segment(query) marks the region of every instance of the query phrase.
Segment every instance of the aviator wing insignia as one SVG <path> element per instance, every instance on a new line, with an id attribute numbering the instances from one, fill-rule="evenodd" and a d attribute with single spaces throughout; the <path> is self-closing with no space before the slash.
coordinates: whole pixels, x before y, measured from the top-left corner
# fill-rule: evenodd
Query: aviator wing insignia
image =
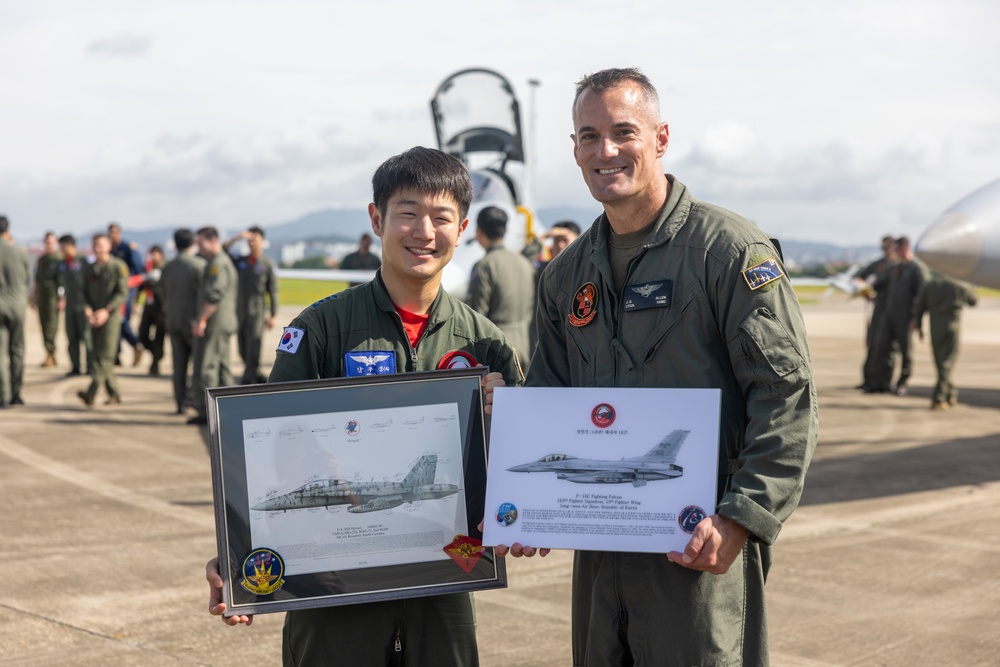
<path id="1" fill-rule="evenodd" d="M 662 287 L 663 283 L 655 284 L 650 284 L 648 283 L 639 287 L 632 287 L 633 291 L 639 294 L 644 298 L 648 298 L 652 293 L 656 291 L 661 287 Z"/>

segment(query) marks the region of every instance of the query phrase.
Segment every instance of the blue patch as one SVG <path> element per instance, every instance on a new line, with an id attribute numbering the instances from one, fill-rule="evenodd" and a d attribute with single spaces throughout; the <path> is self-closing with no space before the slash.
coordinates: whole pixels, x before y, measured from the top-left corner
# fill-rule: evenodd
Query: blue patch
<path id="1" fill-rule="evenodd" d="M 362 350 L 344 353 L 345 376 L 350 377 L 391 374 L 396 373 L 396 359 L 394 350 L 378 350 L 366 351 Z"/>
<path id="2" fill-rule="evenodd" d="M 671 304 L 671 295 L 672 281 L 668 279 L 660 279 L 639 284 L 627 285 L 623 293 L 624 304 L 623 308 L 625 312 L 652 308 L 669 308 Z"/>
<path id="3" fill-rule="evenodd" d="M 707 517 L 706 511 L 697 506 L 692 505 L 684 508 L 678 517 L 678 522 L 682 530 L 686 533 L 691 534 L 699 523 Z"/>
<path id="4" fill-rule="evenodd" d="M 779 279 L 784 275 L 773 256 L 755 265 L 742 270 L 742 274 L 751 290 L 756 290 L 769 284 Z"/>
<path id="5" fill-rule="evenodd" d="M 315 309 L 322 304 L 334 299 L 338 299 L 340 295 L 338 294 L 333 294 L 317 301 L 310 306 L 311 309 Z"/>

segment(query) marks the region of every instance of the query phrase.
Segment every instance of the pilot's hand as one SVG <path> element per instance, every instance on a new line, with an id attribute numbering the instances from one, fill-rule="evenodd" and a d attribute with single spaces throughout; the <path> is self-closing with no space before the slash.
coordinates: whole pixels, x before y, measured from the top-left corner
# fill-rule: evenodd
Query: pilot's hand
<path id="1" fill-rule="evenodd" d="M 748 530 L 730 519 L 719 514 L 715 514 L 701 521 L 696 527 L 692 536 L 683 552 L 671 551 L 667 555 L 670 561 L 687 568 L 717 574 L 724 574 L 739 555 L 749 536 Z"/>
<path id="2" fill-rule="evenodd" d="M 210 593 L 209 610 L 210 614 L 220 616 L 227 625 L 234 626 L 242 623 L 248 626 L 252 624 L 253 620 L 253 615 L 247 615 L 226 617 L 221 615 L 226 611 L 227 607 L 222 601 L 222 593 L 223 581 L 219 569 L 219 561 L 217 557 L 210 560 L 206 565 L 206 579 L 210 587 Z"/>
<path id="3" fill-rule="evenodd" d="M 491 372 L 482 377 L 481 383 L 484 391 L 484 413 L 488 415 L 492 413 L 493 395 L 494 388 L 506 386 L 503 376 L 498 372 Z"/>
<path id="4" fill-rule="evenodd" d="M 505 545 L 496 545 L 494 549 L 497 556 L 504 557 L 509 553 L 516 558 L 523 557 L 533 557 L 536 553 L 541 557 L 547 556 L 551 549 L 543 548 L 538 549 L 530 546 L 523 546 L 519 543 L 515 543 L 509 547 Z M 483 532 L 485 519 L 478 524 L 478 531 Z"/>

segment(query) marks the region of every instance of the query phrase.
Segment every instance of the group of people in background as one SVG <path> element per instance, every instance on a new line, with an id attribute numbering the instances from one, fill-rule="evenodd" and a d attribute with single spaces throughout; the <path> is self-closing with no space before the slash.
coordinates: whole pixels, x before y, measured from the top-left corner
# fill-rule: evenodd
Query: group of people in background
<path id="1" fill-rule="evenodd" d="M 923 341 L 922 319 L 926 312 L 930 315 L 931 343 L 937 374 L 937 382 L 932 395 L 931 410 L 944 410 L 956 405 L 958 392 L 950 378 L 957 358 L 961 308 L 966 305 L 976 305 L 975 294 L 969 286 L 932 273 L 928 279 L 925 270 L 916 260 L 908 237 L 885 236 L 881 241 L 882 256 L 860 271 L 854 278 L 872 288 L 873 307 L 866 338 L 867 352 L 863 368 L 863 381 L 857 388 L 867 393 L 894 393 L 902 397 L 908 393 L 908 382 L 912 372 L 911 339 L 915 330 Z M 898 357 L 899 374 L 895 375 Z"/>
<path id="2" fill-rule="evenodd" d="M 9 221 L 0 215 L 0 354 L 0 407 L 23 404 L 24 328 L 27 304 L 38 311 L 45 352 L 42 368 L 54 368 L 58 365 L 56 345 L 60 311 L 63 315 L 70 369 L 65 377 L 90 376 L 90 384 L 76 394 L 87 407 L 93 406 L 101 389 L 106 393 L 105 405 L 121 404 L 122 400 L 115 371 L 123 341 L 134 349 L 133 365 L 139 365 L 146 350 L 152 355 L 149 375 L 160 376 L 166 338 L 171 339 L 173 392 L 178 415 L 193 407 L 198 412 L 187 423 L 206 424 L 204 388 L 234 384 L 228 360 L 231 338 L 237 335 L 239 354 L 244 363 L 242 384 L 265 381 L 260 369 L 260 349 L 264 330 L 274 327 L 278 304 L 278 283 L 275 263 L 263 254 L 265 232 L 256 225 L 222 244 L 216 228 L 179 229 L 173 234 L 177 256 L 167 263 L 162 246 L 152 245 L 144 259 L 136 244 L 123 239 L 120 224 L 111 222 L 106 232 L 93 235 L 89 257 L 81 253 L 73 235 L 44 234 L 43 251 L 32 270 L 27 251 L 13 243 Z M 143 307 L 138 333 L 132 328 L 132 309 L 141 300 Z M 241 239 L 250 247 L 247 255 L 231 256 L 228 251 Z"/>

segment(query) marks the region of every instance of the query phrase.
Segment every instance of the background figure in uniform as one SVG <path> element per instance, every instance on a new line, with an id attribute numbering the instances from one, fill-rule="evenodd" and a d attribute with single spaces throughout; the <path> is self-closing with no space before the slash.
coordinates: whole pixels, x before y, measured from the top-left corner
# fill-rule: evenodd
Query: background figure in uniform
<path id="1" fill-rule="evenodd" d="M 239 354 L 244 363 L 244 370 L 240 384 L 262 383 L 267 379 L 260 372 L 260 351 L 264 328 L 273 329 L 279 304 L 278 295 L 278 282 L 275 263 L 264 255 L 265 232 L 259 226 L 254 226 L 223 244 L 226 251 L 238 240 L 246 239 L 250 251 L 247 256 L 233 257 L 238 276 L 238 292 L 237 311 L 238 323 L 237 340 Z"/>
<path id="2" fill-rule="evenodd" d="M 900 375 L 893 390 L 898 396 L 907 394 L 907 384 L 912 371 L 911 336 L 910 324 L 916 299 L 924 283 L 923 268 L 916 262 L 907 237 L 900 237 L 896 242 L 897 262 L 893 263 L 880 279 L 875 280 L 876 291 L 887 290 L 888 294 L 885 315 L 878 321 L 873 341 L 873 369 L 872 386 L 864 391 L 868 393 L 881 393 L 892 390 L 892 377 L 894 373 L 896 352 L 900 357 Z"/>
<path id="3" fill-rule="evenodd" d="M 340 264 L 340 268 L 346 270 L 364 270 L 373 271 L 378 269 L 381 265 L 381 261 L 379 257 L 370 251 L 373 240 L 372 234 L 364 233 L 360 237 L 358 250 L 345 256 Z M 361 283 L 353 283 L 352 286 L 356 284 Z"/>
<path id="4" fill-rule="evenodd" d="M 24 347 L 24 319 L 28 301 L 31 278 L 30 260 L 24 249 L 14 245 L 9 229 L 9 220 L 0 214 L 0 408 L 24 403 L 20 394 L 23 381 Z"/>
<path id="5" fill-rule="evenodd" d="M 977 301 L 974 291 L 969 287 L 947 278 L 937 275 L 924 285 L 917 299 L 913 315 L 913 327 L 918 331 L 920 339 L 924 339 L 922 321 L 924 313 L 929 313 L 931 343 L 937 374 L 937 380 L 932 397 L 931 410 L 945 410 L 957 404 L 958 391 L 950 380 L 958 354 L 961 312 L 964 305 L 975 306 Z"/>
<path id="6" fill-rule="evenodd" d="M 875 369 L 888 363 L 885 359 L 877 360 L 874 353 L 875 349 L 874 342 L 875 333 L 886 316 L 888 301 L 888 270 L 896 261 L 896 245 L 895 238 L 891 236 L 884 236 L 881 241 L 882 257 L 875 260 L 854 276 L 856 281 L 872 288 L 873 296 L 866 296 L 873 304 L 872 310 L 866 333 L 866 354 L 863 366 L 863 382 L 855 388 L 867 391 L 874 388 L 874 378 L 878 374 Z"/>
<path id="7" fill-rule="evenodd" d="M 532 308 L 532 317 L 529 329 L 530 350 L 534 350 L 537 340 L 536 322 L 537 306 L 537 285 L 545 267 L 556 257 L 573 241 L 580 236 L 581 230 L 577 223 L 567 220 L 554 223 L 551 229 L 540 236 L 540 243 L 548 242 L 548 247 L 542 247 L 540 252 L 536 254 L 534 262 L 536 287 L 535 299 Z"/>
<path id="8" fill-rule="evenodd" d="M 173 391 L 177 414 L 183 414 L 186 406 L 193 403 L 188 375 L 188 368 L 193 356 L 194 340 L 192 326 L 198 316 L 198 297 L 206 261 L 196 254 L 195 237 L 190 229 L 177 229 L 173 236 L 178 255 L 164 266 L 160 281 L 165 309 L 165 326 L 170 338 L 173 369 Z"/>
<path id="9" fill-rule="evenodd" d="M 37 261 L 31 303 L 38 312 L 46 355 L 41 365 L 44 369 L 57 366 L 55 355 L 55 342 L 58 331 L 59 319 L 58 267 L 62 259 L 56 235 L 52 232 L 47 232 L 44 236 L 44 251 Z"/>
<path id="10" fill-rule="evenodd" d="M 238 326 L 236 310 L 238 279 L 234 265 L 224 251 L 216 227 L 204 227 L 195 234 L 201 256 L 207 261 L 198 296 L 198 315 L 192 326 L 192 334 L 194 338 L 194 402 L 199 414 L 189 419 L 187 424 L 198 425 L 207 424 L 207 413 L 205 389 L 233 384 L 229 365 L 230 341 Z"/>
<path id="11" fill-rule="evenodd" d="M 127 298 L 129 270 L 125 263 L 111 255 L 111 240 L 107 235 L 99 234 L 93 237 L 92 245 L 95 261 L 83 268 L 83 281 L 84 311 L 91 328 L 93 339 L 93 378 L 87 390 L 78 392 L 78 396 L 88 407 L 92 406 L 99 388 L 105 386 L 108 396 L 106 405 L 122 403 L 114 368 L 121 326 L 121 308 Z"/>
<path id="12" fill-rule="evenodd" d="M 476 240 L 486 251 L 486 255 L 474 265 L 465 301 L 474 310 L 490 319 L 504 334 L 518 353 L 519 357 L 528 360 L 531 354 L 529 331 L 535 297 L 535 283 L 534 270 L 529 260 L 522 255 L 504 247 L 503 240 L 507 227 L 508 215 L 501 209 L 494 206 L 487 206 L 480 211 L 477 218 Z"/>
<path id="13" fill-rule="evenodd" d="M 81 375 L 81 364 L 80 345 L 84 345 L 87 374 L 91 374 L 93 369 L 92 340 L 90 326 L 84 310 L 85 304 L 83 293 L 83 271 L 87 261 L 78 255 L 75 239 L 72 235 L 64 235 L 58 239 L 64 259 L 58 264 L 58 283 L 63 292 L 62 298 L 65 326 L 68 343 L 68 351 L 71 367 L 66 377 Z"/>
<path id="14" fill-rule="evenodd" d="M 121 227 L 118 223 L 113 222 L 108 225 L 108 237 L 112 244 L 111 254 L 125 263 L 130 276 L 139 275 L 145 270 L 142 256 L 136 244 L 123 239 Z M 133 366 L 137 366 L 141 361 L 141 344 L 131 325 L 132 309 L 137 292 L 137 288 L 130 288 L 128 292 L 123 316 L 121 320 L 121 335 L 116 349 L 115 364 L 120 365 L 120 342 L 123 338 L 134 350 Z"/>
<path id="15" fill-rule="evenodd" d="M 144 295 L 144 303 L 139 332 L 139 339 L 143 348 L 150 351 L 153 357 L 149 371 L 149 375 L 160 376 L 159 364 L 163 356 L 165 333 L 165 319 L 162 289 L 160 285 L 161 271 L 164 265 L 164 255 L 162 247 L 154 245 L 150 247 L 145 278 L 140 288 Z"/>

